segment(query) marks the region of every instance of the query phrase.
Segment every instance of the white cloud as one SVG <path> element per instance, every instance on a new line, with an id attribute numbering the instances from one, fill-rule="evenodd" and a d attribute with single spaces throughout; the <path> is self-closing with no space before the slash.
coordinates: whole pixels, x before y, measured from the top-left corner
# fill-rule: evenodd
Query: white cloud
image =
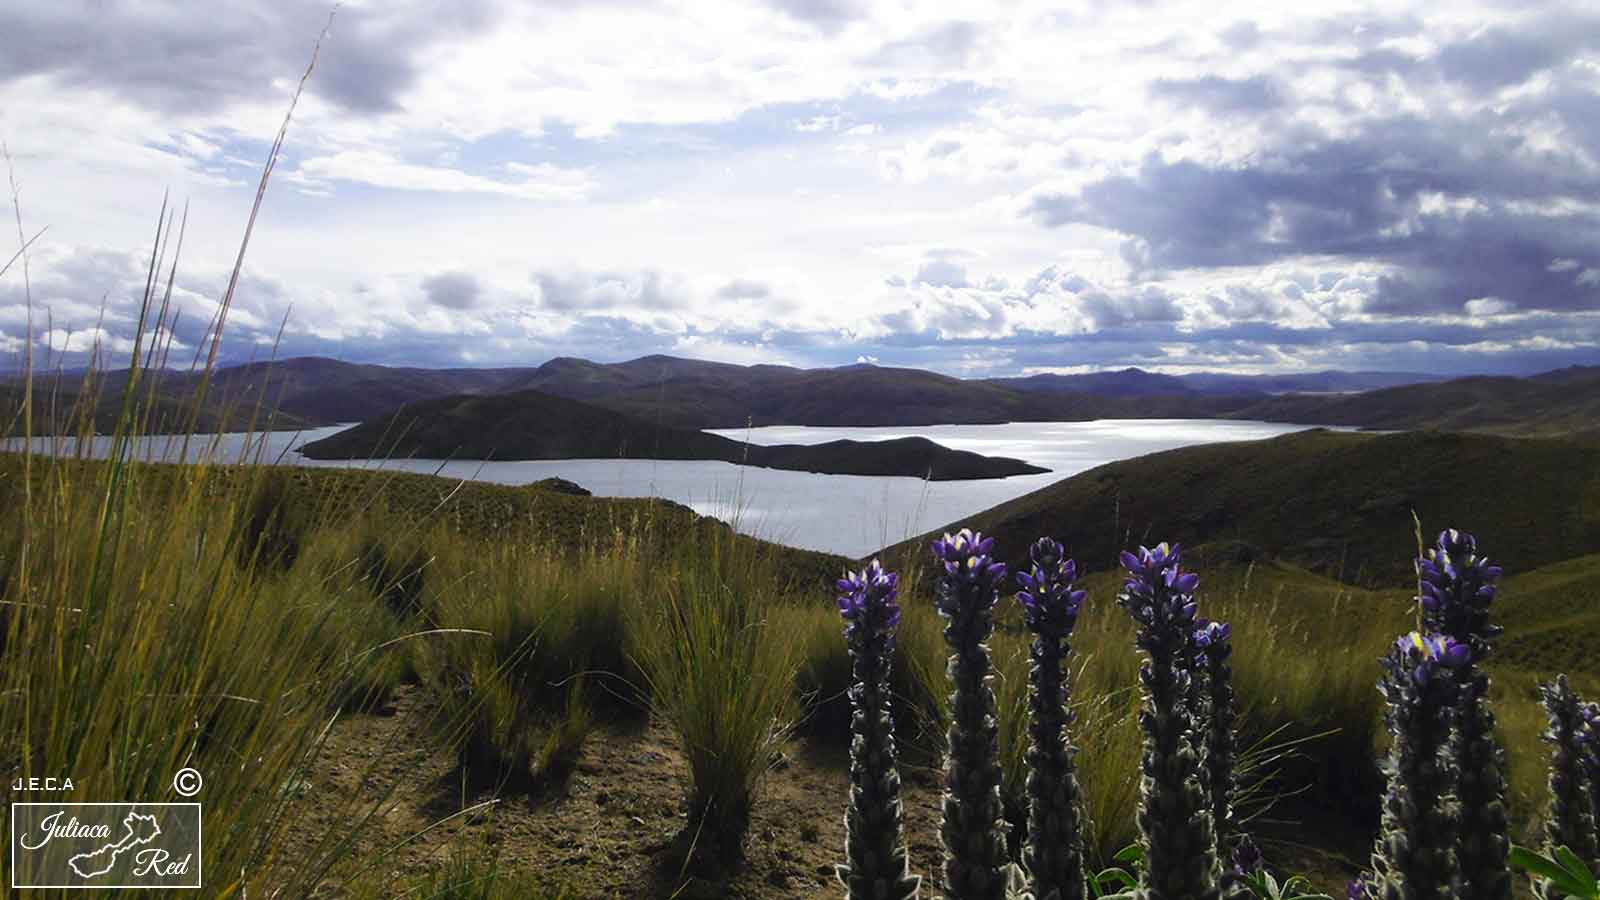
<path id="1" fill-rule="evenodd" d="M 1352 252 L 1234 265 L 1154 266 L 1162 242 L 1147 236 L 1171 205 L 1135 208 L 1117 227 L 1083 222 L 1049 229 L 1020 213 L 1042 196 L 1073 197 L 1154 164 L 1296 175 L 1283 143 L 1350 140 L 1371 123 L 1407 110 L 1426 125 L 1480 113 L 1505 126 L 1475 150 L 1483 183 L 1508 176 L 1497 147 L 1549 158 L 1552 186 L 1596 181 L 1584 131 L 1554 104 L 1595 77 L 1587 61 L 1493 90 L 1381 69 L 1374 52 L 1431 66 L 1444 48 L 1505 27 L 1542 41 L 1541 17 L 1504 5 L 1451 9 L 1338 2 L 1268 9 L 1242 0 L 1172 0 L 1157 7 L 892 3 L 767 6 L 534 5 L 474 0 L 442 20 L 429 4 L 360 4 L 336 27 L 295 121 L 255 236 L 234 322 L 244 333 L 271 332 L 292 303 L 291 334 L 331 342 L 361 338 L 395 343 L 470 334 L 473 344 L 417 344 L 410 352 L 498 359 L 539 352 L 588 323 L 618 346 L 701 348 L 723 354 L 890 358 L 882 348 L 839 349 L 852 336 L 1017 341 L 1142 329 L 1176 342 L 1234 328 L 1329 334 L 1323 347 L 1367 345 L 1332 333 L 1381 326 L 1558 329 L 1511 291 L 1485 284 L 1420 317 L 1374 304 L 1405 265 Z M 119 334 L 163 189 L 191 205 L 186 251 L 179 293 L 188 316 L 212 310 L 254 194 L 256 173 L 298 75 L 299 56 L 323 18 L 309 15 L 304 38 L 282 38 L 301 6 L 234 0 L 229 16 L 187 18 L 149 36 L 230 35 L 239 62 L 213 80 L 95 63 L 104 53 L 27 65 L 48 41 L 0 50 L 0 130 L 16 156 L 26 221 L 52 227 L 38 251 L 39 299 L 76 329 L 92 324 L 103 292 L 113 291 L 108 331 Z M 1420 191 L 1384 234 L 1424 242 L 1443 228 L 1470 229 L 1492 208 L 1540 219 L 1556 229 L 1600 215 L 1589 191 L 1572 188 L 1493 205 L 1474 180 Z M 1600 269 L 1581 247 L 1530 257 L 1573 290 L 1600 288 Z M 1325 351 L 1286 341 L 1277 358 L 1198 348 L 1231 365 L 1289 366 Z M 80 248 L 111 248 L 135 261 L 125 271 L 66 264 Z M 1288 102 L 1254 118 L 1226 92 L 1253 84 Z M 423 278 L 461 272 L 482 289 L 434 292 L 448 302 L 424 303 Z M 1352 162 L 1429 170 L 1432 156 L 1396 154 Z M 1281 208 L 1266 233 L 1287 243 L 1304 238 Z M 1187 104 L 1151 97 L 1156 83 L 1190 85 Z M 9 283 L 0 282 L 0 325 L 17 334 Z M 109 3 L 101 18 L 119 23 L 139 10 Z M 1527 352 L 1557 350 L 1522 336 L 1504 341 Z M 0 33 L 21 34 L 13 13 L 0 13 Z M 256 12 L 274 33 L 247 34 Z M 1337 229 L 1347 207 L 1314 224 Z"/>
<path id="2" fill-rule="evenodd" d="M 500 194 L 532 200 L 544 200 L 580 197 L 595 186 L 589 173 L 580 169 L 564 169 L 548 164 L 505 163 L 497 173 L 471 174 L 459 169 L 408 163 L 382 152 L 366 150 L 346 150 L 335 154 L 308 158 L 283 176 L 286 180 L 313 190 L 328 190 L 328 185 L 339 182 L 360 183 L 399 190 L 456 193 L 479 193 Z"/>
<path id="3" fill-rule="evenodd" d="M 1490 297 L 1484 297 L 1466 301 L 1463 308 L 1468 317 L 1489 317 L 1501 315 L 1514 310 L 1516 305 L 1500 298 Z"/>

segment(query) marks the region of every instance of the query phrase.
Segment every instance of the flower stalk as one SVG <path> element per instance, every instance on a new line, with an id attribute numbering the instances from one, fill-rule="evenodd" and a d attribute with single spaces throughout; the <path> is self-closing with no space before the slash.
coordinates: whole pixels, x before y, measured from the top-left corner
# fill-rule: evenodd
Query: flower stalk
<path id="1" fill-rule="evenodd" d="M 852 709 L 850 761 L 850 802 L 846 818 L 846 863 L 835 868 L 848 900 L 909 900 L 919 894 L 920 878 L 910 873 L 908 856 L 903 836 L 903 813 L 889 685 L 895 630 L 902 614 L 897 601 L 898 575 L 884 570 L 876 559 L 859 573 L 848 573 L 838 583 L 840 612 L 847 623 L 844 632 L 852 662 L 853 684 L 849 691 Z"/>
<path id="2" fill-rule="evenodd" d="M 1595 837 L 1596 823 L 1590 786 L 1585 767 L 1585 735 L 1588 727 L 1583 715 L 1584 708 L 1570 687 L 1565 674 L 1538 688 L 1550 723 L 1541 737 L 1552 745 L 1548 779 L 1551 804 L 1546 820 L 1546 841 L 1550 848 L 1565 846 L 1584 860 L 1594 860 L 1597 854 Z"/>
<path id="3" fill-rule="evenodd" d="M 1456 769 L 1444 752 L 1450 736 L 1460 694 L 1459 673 L 1471 657 L 1468 647 L 1448 637 L 1413 632 L 1399 639 L 1381 662 L 1386 671 L 1378 686 L 1388 702 L 1388 727 L 1392 740 L 1388 763 L 1389 784 L 1382 806 L 1382 825 L 1374 860 L 1379 882 L 1374 896 L 1392 900 L 1448 900 L 1459 895 L 1459 863 L 1457 853 L 1460 810 L 1452 798 L 1457 786 Z"/>
<path id="4" fill-rule="evenodd" d="M 993 540 L 967 529 L 932 542 L 933 555 L 944 570 L 936 585 L 937 609 L 946 622 L 944 637 L 951 651 L 947 673 L 953 685 L 942 811 L 941 835 L 945 850 L 943 887 L 950 900 L 1004 900 L 1008 879 L 1004 821 L 1000 787 L 1003 775 L 998 756 L 998 728 L 995 697 L 989 682 L 992 666 L 987 642 L 993 630 L 993 612 L 1007 567 L 991 559 Z"/>
<path id="5" fill-rule="evenodd" d="M 1495 717 L 1488 704 L 1489 676 L 1481 667 L 1502 629 L 1490 622 L 1490 611 L 1502 571 L 1481 555 L 1473 535 L 1451 529 L 1439 533 L 1435 544 L 1417 563 L 1423 630 L 1445 636 L 1466 647 L 1470 656 L 1458 673 L 1460 689 L 1451 743 L 1447 751 L 1459 775 L 1457 793 L 1462 813 L 1459 853 L 1463 896 L 1484 900 L 1511 900 L 1513 879 L 1508 860 L 1511 847 L 1506 800 L 1504 752 L 1494 739 Z"/>
<path id="6" fill-rule="evenodd" d="M 1586 703 L 1581 710 L 1582 725 L 1578 740 L 1581 758 L 1581 768 L 1587 784 L 1591 821 L 1600 831 L 1600 703 Z M 1600 873 L 1600 835 L 1597 835 L 1596 846 L 1590 860 L 1590 869 Z"/>
<path id="7" fill-rule="evenodd" d="M 1073 588 L 1077 575 L 1076 561 L 1066 558 L 1061 543 L 1042 537 L 1030 547 L 1030 569 L 1015 576 L 1022 589 L 1017 594 L 1025 625 L 1034 636 L 1030 649 L 1029 746 L 1027 751 L 1028 835 L 1023 857 L 1032 897 L 1036 900 L 1083 900 L 1086 890 L 1080 815 L 1081 798 L 1069 729 L 1074 717 L 1068 707 L 1069 685 L 1065 665 L 1070 649 L 1069 641 L 1086 594 Z"/>
<path id="8" fill-rule="evenodd" d="M 1236 709 L 1231 660 L 1231 627 L 1227 624 L 1198 619 L 1194 630 L 1195 666 L 1203 676 L 1205 713 L 1203 728 L 1204 764 L 1218 860 L 1232 857 L 1237 830 L 1232 800 L 1236 787 L 1235 775 L 1236 753 L 1235 733 Z"/>
<path id="9" fill-rule="evenodd" d="M 1144 734 L 1138 819 L 1145 862 L 1138 889 L 1139 900 L 1216 900 L 1219 896 L 1219 864 L 1201 757 L 1200 737 L 1196 735 L 1189 701 L 1192 687 L 1193 635 L 1197 608 L 1194 597 L 1198 576 L 1180 571 L 1180 548 L 1163 543 L 1152 549 L 1141 547 L 1138 554 L 1123 552 L 1122 561 L 1129 574 L 1118 600 L 1138 624 L 1136 644 L 1147 656 L 1139 672 L 1144 701 L 1138 721 Z"/>

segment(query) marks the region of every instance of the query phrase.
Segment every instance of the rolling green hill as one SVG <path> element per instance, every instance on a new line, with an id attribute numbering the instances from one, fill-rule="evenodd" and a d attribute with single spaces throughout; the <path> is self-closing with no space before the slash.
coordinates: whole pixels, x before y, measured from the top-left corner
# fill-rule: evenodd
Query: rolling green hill
<path id="1" fill-rule="evenodd" d="M 1263 441 L 1195 446 L 1106 464 L 905 543 L 921 545 L 938 532 L 968 524 L 996 536 L 1013 563 L 1037 535 L 1060 538 L 1089 569 L 1112 568 L 1119 550 L 1138 544 L 1170 539 L 1188 545 L 1235 540 L 1259 552 L 1359 586 L 1399 586 L 1409 582 L 1415 542 L 1412 511 L 1420 517 L 1426 535 L 1448 526 L 1473 531 L 1507 571 L 1519 572 L 1600 551 L 1600 447 L 1580 441 L 1423 432 L 1378 435 L 1314 430 Z M 905 544 L 883 550 L 884 554 L 904 553 Z"/>
<path id="2" fill-rule="evenodd" d="M 1530 378 L 1473 377 L 1432 384 L 1418 384 L 1339 396 L 1288 395 L 1261 401 L 1232 414 L 1239 418 L 1308 424 L 1339 425 L 1388 430 L 1422 428 L 1531 436 L 1561 436 L 1600 437 L 1600 368 L 1573 368 Z"/>
<path id="3" fill-rule="evenodd" d="M 301 452 L 314 459 L 405 457 L 512 460 L 588 458 L 715 460 L 789 470 L 862 475 L 898 475 L 943 480 L 999 477 L 1048 471 L 1016 460 L 948 449 L 918 436 L 877 442 L 836 441 L 818 445 L 751 446 L 728 438 L 691 429 L 662 426 L 607 409 L 533 390 L 503 394 L 449 397 L 417 403 L 302 447 Z"/>
<path id="4" fill-rule="evenodd" d="M 1531 572 L 1514 574 L 1506 581 L 1502 620 L 1507 630 L 1499 643 L 1499 654 L 1511 665 L 1547 673 L 1562 671 L 1600 678 L 1600 554 L 1593 554 L 1549 565 Z"/>
<path id="5" fill-rule="evenodd" d="M 715 533 L 757 556 L 785 582 L 816 590 L 831 585 L 849 561 L 831 554 L 786 546 L 737 533 L 726 523 L 665 498 L 598 498 L 559 478 L 515 486 L 385 470 L 272 466 L 199 466 L 135 462 L 146 505 L 157 508 L 194 479 L 206 479 L 206 496 L 235 501 L 241 486 L 278 515 L 286 528 L 305 531 L 315 524 L 334 522 L 349 524 L 360 520 L 393 535 L 437 526 L 464 538 L 496 545 L 531 543 L 556 551 L 574 554 L 616 550 L 606 542 L 627 538 L 637 550 L 673 554 L 692 532 Z M 53 468 L 36 458 L 32 470 L 37 495 L 42 479 L 87 479 L 104 469 L 103 460 L 57 460 Z M 0 453 L 0 509 L 19 506 L 24 470 L 21 454 Z"/>

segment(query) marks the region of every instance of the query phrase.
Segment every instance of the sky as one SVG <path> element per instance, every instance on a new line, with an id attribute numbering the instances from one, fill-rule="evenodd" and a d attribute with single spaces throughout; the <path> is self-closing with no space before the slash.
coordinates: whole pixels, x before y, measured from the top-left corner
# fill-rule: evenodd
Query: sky
<path id="1" fill-rule="evenodd" d="M 345 2 L 333 18 L 271 179 L 220 345 L 223 362 L 305 355 L 418 366 L 536 365 L 558 355 L 617 361 L 657 353 L 741 363 L 904 365 L 975 377 L 1139 367 L 1157 371 L 1295 372 L 1328 369 L 1520 374 L 1600 361 L 1600 7 L 1561 3 L 901 2 L 773 0 L 732 4 L 483 0 L 416 3 Z M 192 359 L 224 292 L 264 163 L 331 7 L 306 0 L 216 0 L 204 3 L 14 0 L 0 5 L 0 131 L 14 188 L 0 195 L 0 265 L 45 229 L 0 279 L 0 361 L 20 359 L 32 327 L 36 354 L 78 365 L 92 348 L 129 353 L 163 196 L 188 215 L 174 289 L 173 359 Z"/>

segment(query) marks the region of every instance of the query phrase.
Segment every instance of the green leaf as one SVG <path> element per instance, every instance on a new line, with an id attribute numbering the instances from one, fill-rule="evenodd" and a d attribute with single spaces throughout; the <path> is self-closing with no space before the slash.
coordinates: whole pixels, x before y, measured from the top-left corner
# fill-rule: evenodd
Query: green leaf
<path id="1" fill-rule="evenodd" d="M 1133 888 L 1137 886 L 1137 879 L 1131 874 L 1122 868 L 1109 868 L 1102 871 L 1095 876 L 1096 886 L 1102 886 L 1108 884 L 1125 888 Z"/>
<path id="2" fill-rule="evenodd" d="M 1570 873 L 1576 882 L 1582 885 L 1581 896 L 1588 897 L 1593 897 L 1600 893 L 1600 885 L 1585 863 L 1568 847 L 1563 845 L 1554 849 L 1554 858 L 1566 871 Z"/>
<path id="3" fill-rule="evenodd" d="M 1135 843 L 1127 846 L 1118 851 L 1113 857 L 1117 862 L 1132 863 L 1142 863 L 1144 856 L 1143 847 L 1139 844 Z"/>
<path id="4" fill-rule="evenodd" d="M 1583 897 L 1595 897 L 1592 875 L 1587 884 L 1555 860 L 1540 855 L 1524 847 L 1513 846 L 1509 856 L 1509 861 L 1512 866 L 1543 878 L 1562 892 Z"/>

